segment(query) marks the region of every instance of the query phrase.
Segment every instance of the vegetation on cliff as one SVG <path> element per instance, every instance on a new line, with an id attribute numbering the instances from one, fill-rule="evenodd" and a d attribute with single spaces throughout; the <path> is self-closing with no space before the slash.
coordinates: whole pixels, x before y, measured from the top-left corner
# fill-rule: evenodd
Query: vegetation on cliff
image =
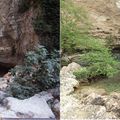
<path id="1" fill-rule="evenodd" d="M 77 71 L 74 73 L 77 77 L 79 79 L 93 79 L 96 77 L 104 76 L 105 77 L 111 77 L 117 73 L 118 73 L 119 70 L 118 67 L 119 62 L 113 57 L 110 49 L 106 47 L 106 44 L 104 40 L 90 36 L 88 32 L 91 26 L 90 24 L 89 17 L 84 9 L 79 7 L 80 6 L 75 5 L 73 1 L 71 0 L 70 1 L 66 0 L 62 0 L 61 5 L 62 3 L 61 15 L 62 13 L 61 22 L 61 27 L 62 25 L 61 31 L 61 35 L 62 43 L 61 43 L 63 54 L 72 54 L 77 53 L 77 49 L 81 50 L 82 52 L 80 59 L 80 60 L 84 62 L 86 68 L 81 71 Z"/>

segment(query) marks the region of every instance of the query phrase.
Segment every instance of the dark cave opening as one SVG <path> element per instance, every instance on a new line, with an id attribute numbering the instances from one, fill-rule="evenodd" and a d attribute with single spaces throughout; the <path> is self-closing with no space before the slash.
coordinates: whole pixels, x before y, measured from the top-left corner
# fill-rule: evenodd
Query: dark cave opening
<path id="1" fill-rule="evenodd" d="M 0 66 L 0 77 L 2 77 L 7 73 L 8 73 L 11 68 L 9 67 L 5 67 L 1 65 Z"/>

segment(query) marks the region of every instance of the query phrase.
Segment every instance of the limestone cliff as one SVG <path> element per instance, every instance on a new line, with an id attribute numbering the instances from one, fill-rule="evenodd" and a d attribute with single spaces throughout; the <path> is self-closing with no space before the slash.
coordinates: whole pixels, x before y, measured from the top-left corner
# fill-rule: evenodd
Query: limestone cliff
<path id="1" fill-rule="evenodd" d="M 35 8 L 31 6 L 29 9 L 22 13 L 19 12 L 19 8 L 21 3 L 20 1 L 22 0 L 0 0 L 0 64 L 8 66 L 13 66 L 19 63 L 19 59 L 20 60 L 22 59 L 19 57 L 25 54 L 27 50 L 33 49 L 33 45 L 34 46 L 38 43 L 39 39 L 38 35 L 35 32 L 33 26 L 33 21 L 32 21 L 35 17 L 37 12 L 37 8 Z"/>
<path id="2" fill-rule="evenodd" d="M 106 38 L 110 40 L 111 44 L 116 47 L 120 47 L 120 0 L 75 0 L 75 4 L 76 3 L 84 8 L 88 14 L 91 22 L 92 22 L 92 25 L 90 33 L 95 36 L 102 38 Z"/>

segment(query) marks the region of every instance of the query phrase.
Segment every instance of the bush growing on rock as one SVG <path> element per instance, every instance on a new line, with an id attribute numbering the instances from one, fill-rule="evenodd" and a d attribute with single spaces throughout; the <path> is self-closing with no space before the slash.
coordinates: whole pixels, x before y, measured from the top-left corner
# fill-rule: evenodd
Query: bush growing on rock
<path id="1" fill-rule="evenodd" d="M 80 62 L 87 64 L 85 65 L 86 69 L 81 70 L 74 73 L 78 79 L 90 79 L 101 76 L 110 77 L 111 77 L 119 71 L 117 67 L 118 65 L 118 61 L 115 60 L 105 42 L 106 41 L 92 36 L 88 34 L 91 26 L 89 21 L 89 17 L 83 8 L 78 7 L 80 6 L 74 5 L 74 2 L 71 0 L 64 0 L 60 3 L 62 4 L 61 12 L 62 16 L 61 23 L 62 25 L 61 30 L 61 34 L 62 44 L 61 42 L 62 49 L 65 54 L 73 54 L 77 52 L 76 49 L 78 49 L 82 50 L 82 53 L 80 57 Z"/>
<path id="2" fill-rule="evenodd" d="M 117 74 L 119 71 L 118 67 L 119 63 L 119 62 L 115 60 L 112 56 L 112 55 L 108 49 L 103 46 L 102 48 L 94 50 L 94 51 L 92 50 L 82 55 L 81 59 L 84 61 L 86 61 L 87 65 L 86 63 L 86 69 L 81 70 L 74 72 L 74 73 L 78 79 L 82 79 L 85 78 L 89 80 L 90 79 L 95 79 L 93 78 L 102 76 L 107 77 L 113 77 L 113 75 Z"/>
<path id="3" fill-rule="evenodd" d="M 81 46 L 83 49 L 86 47 L 84 46 L 86 41 L 85 40 L 87 36 L 85 34 L 90 26 L 90 24 L 88 20 L 88 15 L 87 15 L 85 10 L 84 9 L 74 5 L 75 4 L 71 1 L 73 0 L 62 0 L 61 3 L 61 39 L 62 39 L 61 43 L 61 47 L 63 51 L 64 52 L 68 54 L 76 53 L 75 52 L 76 49 L 81 49 Z"/>
<path id="4" fill-rule="evenodd" d="M 23 98 L 28 97 L 33 95 L 37 92 L 39 92 L 47 89 L 57 87 L 55 86 L 59 84 L 59 70 L 60 66 L 59 59 L 59 53 L 56 51 L 55 51 L 50 54 L 43 46 L 40 46 L 36 47 L 35 51 L 31 51 L 26 54 L 24 64 L 22 65 L 17 66 L 11 70 L 11 71 L 14 76 L 14 80 L 10 85 L 10 86 L 8 90 L 14 97 Z"/>

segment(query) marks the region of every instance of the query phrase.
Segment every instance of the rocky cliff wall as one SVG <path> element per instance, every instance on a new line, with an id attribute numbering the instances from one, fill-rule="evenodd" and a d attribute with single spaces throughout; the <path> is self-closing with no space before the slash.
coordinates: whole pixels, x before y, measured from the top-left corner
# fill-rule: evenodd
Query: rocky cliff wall
<path id="1" fill-rule="evenodd" d="M 18 12 L 21 4 L 20 0 L 0 0 L 0 64 L 8 64 L 12 66 L 16 64 L 16 63 L 20 63 L 17 61 L 22 59 L 19 58 L 26 53 L 26 51 L 31 49 L 38 43 L 39 39 L 37 35 L 34 30 L 33 25 L 33 20 L 35 17 L 37 13 L 37 8 L 35 8 L 31 6 L 29 9 L 22 13 Z"/>
<path id="2" fill-rule="evenodd" d="M 90 20 L 92 24 L 91 30 L 90 33 L 95 36 L 102 38 L 106 38 L 110 40 L 109 43 L 110 41 L 112 45 L 118 47 L 116 46 L 120 47 L 120 0 L 75 0 L 75 3 L 77 3 L 77 5 L 82 6 L 87 12 L 89 16 Z"/>

